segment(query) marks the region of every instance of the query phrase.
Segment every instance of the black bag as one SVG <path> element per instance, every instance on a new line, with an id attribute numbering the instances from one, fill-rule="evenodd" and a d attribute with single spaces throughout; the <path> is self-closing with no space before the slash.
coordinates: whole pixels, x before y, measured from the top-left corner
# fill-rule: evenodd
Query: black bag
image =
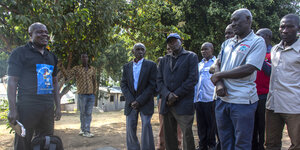
<path id="1" fill-rule="evenodd" d="M 62 140 L 57 136 L 44 136 L 40 137 L 37 137 L 33 138 L 32 142 L 31 143 L 31 150 L 64 150 L 63 147 Z"/>

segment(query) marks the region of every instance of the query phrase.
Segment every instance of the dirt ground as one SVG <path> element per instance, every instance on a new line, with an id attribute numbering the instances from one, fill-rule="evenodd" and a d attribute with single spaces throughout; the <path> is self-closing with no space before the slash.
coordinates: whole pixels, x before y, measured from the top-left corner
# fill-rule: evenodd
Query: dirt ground
<path id="1" fill-rule="evenodd" d="M 99 148 L 108 147 L 113 147 L 121 150 L 126 149 L 126 140 L 125 136 L 126 128 L 125 116 L 123 115 L 123 111 L 110 112 L 106 112 L 102 113 L 94 111 L 93 114 L 93 120 L 91 126 L 91 130 L 96 136 L 92 138 L 86 138 L 78 135 L 80 126 L 79 115 L 78 113 L 63 113 L 61 120 L 55 123 L 55 135 L 61 136 L 65 150 L 94 150 Z M 14 135 L 9 133 L 9 131 L 6 127 L 4 122 L 0 122 L 0 150 L 9 150 L 13 149 L 13 139 Z M 158 131 L 159 125 L 157 108 L 155 108 L 156 112 L 154 114 L 152 118 L 152 124 L 155 141 L 155 145 L 157 142 Z M 283 150 L 287 150 L 290 144 L 289 139 L 285 128 L 283 139 Z M 194 121 L 193 132 L 194 132 L 195 142 L 197 146 L 198 140 L 196 126 L 196 121 Z M 138 136 L 140 139 L 141 133 L 141 123 L 139 120 L 138 131 Z"/>

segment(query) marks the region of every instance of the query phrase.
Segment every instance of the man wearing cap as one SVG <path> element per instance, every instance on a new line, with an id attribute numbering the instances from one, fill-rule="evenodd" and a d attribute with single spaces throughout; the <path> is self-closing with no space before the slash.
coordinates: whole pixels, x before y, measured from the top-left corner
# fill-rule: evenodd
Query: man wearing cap
<path id="1" fill-rule="evenodd" d="M 177 122 L 182 130 L 183 136 L 183 150 L 194 150 L 195 148 L 194 139 L 192 129 L 192 127 L 194 116 L 193 97 L 194 99 L 194 87 L 198 81 L 198 58 L 196 54 L 192 52 L 185 50 L 182 46 L 182 41 L 180 36 L 176 33 L 171 33 L 167 38 L 167 46 L 171 49 L 172 53 L 166 55 L 160 62 L 158 70 L 157 83 L 158 88 L 159 92 L 162 96 L 162 100 L 161 105 L 160 112 L 164 117 L 164 127 L 166 150 L 178 150 L 177 131 Z"/>
<path id="2" fill-rule="evenodd" d="M 156 64 L 152 61 L 144 59 L 146 48 L 143 43 L 136 43 L 133 48 L 132 52 L 136 58 L 134 60 L 128 63 L 123 66 L 123 74 L 121 82 L 121 88 L 122 92 L 125 97 L 125 108 L 124 113 L 126 116 L 126 136 L 127 150 L 155 150 L 152 128 L 151 123 L 151 119 L 154 112 L 154 99 L 156 79 L 157 68 Z M 142 124 L 141 147 L 136 134 L 137 130 L 138 117 L 139 113 L 141 118 Z"/>
<path id="3" fill-rule="evenodd" d="M 240 150 L 251 150 L 252 139 L 254 124 L 254 116 L 257 106 L 258 96 L 256 90 L 256 86 L 254 82 L 256 78 L 256 71 L 261 69 L 266 53 L 266 46 L 262 37 L 255 35 L 251 29 L 252 19 L 252 14 L 248 9 L 242 8 L 244 9 L 239 9 L 233 12 L 231 16 L 231 24 L 235 34 L 235 37 L 228 39 L 222 44 L 220 57 L 221 61 L 220 71 L 212 75 L 211 80 L 215 84 L 219 81 L 223 81 L 227 91 L 227 95 L 223 96 L 220 96 L 216 102 L 216 107 L 215 109 L 218 131 L 221 144 L 221 149 L 227 150 L 231 149 Z"/>
<path id="4" fill-rule="evenodd" d="M 158 135 L 157 150 L 165 150 L 165 142 L 163 126 L 163 115 L 161 114 L 159 114 L 159 123 L 160 123 Z M 178 148 L 181 149 L 182 145 L 182 133 L 179 125 L 177 123 L 177 132 L 178 144 Z M 158 99 L 158 103 L 157 101 L 158 109 L 158 113 L 160 113 L 161 101 L 161 97 L 159 94 Z M 167 46 L 167 53 L 172 53 L 171 49 Z M 158 65 L 160 61 L 163 57 L 159 57 L 158 60 Z"/>

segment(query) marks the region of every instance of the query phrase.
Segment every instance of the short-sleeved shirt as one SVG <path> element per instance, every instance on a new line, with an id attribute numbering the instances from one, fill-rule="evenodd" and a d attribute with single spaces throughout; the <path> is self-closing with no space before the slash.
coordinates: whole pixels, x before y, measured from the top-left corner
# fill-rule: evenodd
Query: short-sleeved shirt
<path id="1" fill-rule="evenodd" d="M 272 48 L 271 52 L 272 68 L 270 84 L 270 89 L 267 100 L 266 105 L 266 109 L 273 110 L 277 113 L 300 114 L 300 37 L 295 43 L 290 46 L 284 48 L 284 47 L 282 42 Z"/>
<path id="2" fill-rule="evenodd" d="M 226 40 L 222 45 L 221 54 L 219 55 L 221 58 L 221 71 L 228 71 L 240 66 L 248 64 L 255 66 L 256 68 L 260 70 L 263 64 L 264 59 L 266 54 L 266 45 L 264 40 L 262 37 L 255 35 L 252 30 L 245 38 L 239 41 L 237 39 L 237 35 L 233 38 Z M 236 79 L 232 79 L 228 78 L 224 79 L 224 84 L 227 89 L 228 95 L 229 96 L 221 97 L 221 101 L 222 100 L 229 103 L 242 104 L 249 104 L 254 103 L 259 99 L 257 94 L 255 81 L 256 77 L 256 71 L 250 75 L 242 78 Z"/>
<path id="3" fill-rule="evenodd" d="M 57 60 L 56 56 L 52 53 L 45 49 L 43 54 L 34 48 L 31 42 L 30 42 L 25 45 L 17 48 L 11 54 L 8 61 L 8 76 L 14 76 L 19 78 L 17 85 L 18 94 L 17 95 L 17 104 L 21 104 L 44 103 L 54 103 L 53 90 L 54 88 L 53 83 L 53 79 L 57 74 Z"/>
<path id="4" fill-rule="evenodd" d="M 212 83 L 210 79 L 212 75 L 209 72 L 210 67 L 213 65 L 216 58 L 214 55 L 213 58 L 212 58 L 207 61 L 206 62 L 204 57 L 201 62 L 198 65 L 199 78 L 198 82 L 195 87 L 194 103 L 199 102 L 212 102 L 213 100 L 214 89 L 215 87 L 213 83 Z"/>

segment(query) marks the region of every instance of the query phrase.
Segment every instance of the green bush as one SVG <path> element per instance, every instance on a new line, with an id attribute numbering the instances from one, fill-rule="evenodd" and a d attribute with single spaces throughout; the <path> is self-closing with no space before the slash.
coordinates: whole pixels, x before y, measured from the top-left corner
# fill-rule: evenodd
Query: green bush
<path id="1" fill-rule="evenodd" d="M 0 120 L 4 121 L 5 123 L 6 121 L 6 126 L 8 130 L 10 127 L 10 133 L 14 133 L 12 129 L 9 124 L 7 117 L 9 109 L 9 107 L 8 100 L 4 99 L 0 99 Z"/>

